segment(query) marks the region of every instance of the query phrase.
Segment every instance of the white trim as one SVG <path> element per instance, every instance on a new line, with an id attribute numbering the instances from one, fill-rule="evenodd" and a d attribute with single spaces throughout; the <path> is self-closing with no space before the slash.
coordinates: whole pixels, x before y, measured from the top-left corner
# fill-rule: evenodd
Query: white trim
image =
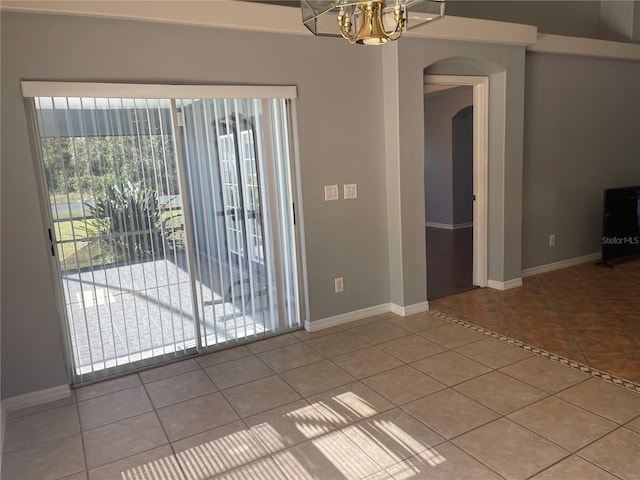
<path id="1" fill-rule="evenodd" d="M 115 1 L 3 0 L 0 5 L 1 11 L 68 15 L 136 20 L 184 25 L 216 27 L 235 30 L 268 32 L 308 36 L 312 35 L 302 24 L 300 9 L 257 2 L 231 1 L 211 1 L 189 2 L 188 8 L 181 1 L 155 1 L 150 9 L 150 2 L 142 1 Z M 446 16 L 442 19 L 407 31 L 403 35 L 416 37 L 499 44 L 528 45 L 535 43 L 537 38 L 537 30 L 536 26 L 459 17 Z"/>
<path id="2" fill-rule="evenodd" d="M 503 282 L 492 280 L 487 280 L 487 287 L 494 289 L 503 291 L 523 286 L 522 278 L 516 278 Z"/>
<path id="3" fill-rule="evenodd" d="M 473 262 L 473 284 L 482 287 L 488 286 L 488 201 L 489 129 L 489 77 L 480 76 L 424 75 L 424 85 L 430 85 L 468 85 L 473 86 L 473 128 L 474 132 L 473 147 L 473 187 L 475 198 L 473 205 Z"/>
<path id="4" fill-rule="evenodd" d="M 473 227 L 473 222 L 469 222 L 456 224 L 447 224 L 435 222 L 426 222 L 425 225 L 426 227 L 442 229 L 453 230 L 461 229 L 466 228 Z"/>
<path id="5" fill-rule="evenodd" d="M 527 47 L 527 51 L 554 54 L 561 54 L 594 57 L 637 60 L 640 60 L 640 44 L 618 42 L 596 39 L 575 37 L 547 34 L 538 34 L 538 38 L 536 43 Z"/>
<path id="6" fill-rule="evenodd" d="M 380 315 L 391 311 L 391 304 L 387 303 L 369 307 L 363 309 L 342 314 L 313 321 L 305 321 L 305 331 L 312 332 L 348 323 L 377 315 Z"/>
<path id="7" fill-rule="evenodd" d="M 522 278 L 527 277 L 569 267 L 591 262 L 596 261 L 601 259 L 601 252 L 595 252 L 595 253 L 551 263 L 522 270 Z"/>
<path id="8" fill-rule="evenodd" d="M 402 34 L 404 36 L 448 40 L 462 40 L 472 42 L 529 46 L 537 41 L 537 30 L 536 26 L 463 17 L 445 16 L 445 17 L 435 22 L 421 25 Z"/>
<path id="9" fill-rule="evenodd" d="M 191 85 L 157 84 L 96 83 L 84 82 L 57 82 L 35 81 L 21 81 L 22 97 L 87 97 L 110 98 L 164 99 L 243 98 L 257 99 L 272 98 L 297 98 L 297 86 L 259 86 Z"/>
<path id="10" fill-rule="evenodd" d="M 7 412 L 10 412 L 42 404 L 69 397 L 71 394 L 70 386 L 65 384 L 57 386 L 7 398 L 2 401 Z"/>
<path id="11" fill-rule="evenodd" d="M 399 315 L 404 317 L 412 315 L 429 311 L 429 306 L 427 301 L 407 306 L 402 306 L 392 303 L 391 306 L 391 310 L 394 314 Z"/>

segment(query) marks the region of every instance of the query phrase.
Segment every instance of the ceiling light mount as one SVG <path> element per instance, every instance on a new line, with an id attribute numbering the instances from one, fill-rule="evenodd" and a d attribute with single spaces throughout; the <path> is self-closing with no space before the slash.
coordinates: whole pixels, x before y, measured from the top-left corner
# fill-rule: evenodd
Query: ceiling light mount
<path id="1" fill-rule="evenodd" d="M 444 0 L 301 0 L 301 6 L 304 25 L 316 36 L 341 36 L 353 44 L 380 45 L 399 38 L 405 30 L 442 18 L 444 14 Z"/>

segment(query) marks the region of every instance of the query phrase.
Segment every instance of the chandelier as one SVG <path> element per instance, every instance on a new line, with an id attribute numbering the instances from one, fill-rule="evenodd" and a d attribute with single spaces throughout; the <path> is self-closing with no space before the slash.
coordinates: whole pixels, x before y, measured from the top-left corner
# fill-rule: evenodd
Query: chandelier
<path id="1" fill-rule="evenodd" d="M 301 0 L 301 7 L 304 25 L 316 36 L 341 36 L 353 44 L 380 45 L 399 38 L 405 30 L 436 20 L 444 16 L 444 0 Z"/>

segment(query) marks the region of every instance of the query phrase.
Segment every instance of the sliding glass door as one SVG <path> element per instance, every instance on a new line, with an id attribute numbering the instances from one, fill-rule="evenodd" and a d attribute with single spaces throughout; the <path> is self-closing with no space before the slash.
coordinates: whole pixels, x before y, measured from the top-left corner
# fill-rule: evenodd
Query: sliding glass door
<path id="1" fill-rule="evenodd" d="M 33 98 L 43 177 L 51 223 L 48 233 L 61 293 L 70 370 L 74 383 L 81 383 L 208 350 L 229 346 L 300 326 L 300 308 L 291 170 L 288 105 L 286 98 L 252 98 L 244 92 L 234 98 L 212 98 L 173 96 L 154 98 L 119 97 L 117 86 L 83 84 L 81 91 L 94 90 L 102 95 L 71 96 L 75 85 L 26 82 L 27 96 Z M 203 93 L 202 88 L 184 87 L 188 92 Z"/>

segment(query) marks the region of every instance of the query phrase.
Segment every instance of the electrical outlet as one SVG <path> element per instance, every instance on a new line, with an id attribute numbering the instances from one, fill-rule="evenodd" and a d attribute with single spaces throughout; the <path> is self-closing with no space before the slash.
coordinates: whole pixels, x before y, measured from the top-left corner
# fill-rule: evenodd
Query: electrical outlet
<path id="1" fill-rule="evenodd" d="M 556 241 L 556 236 L 555 234 L 551 234 L 549 237 L 549 246 L 551 247 L 555 247 Z"/>
<path id="2" fill-rule="evenodd" d="M 335 289 L 335 293 L 340 293 L 344 291 L 344 286 L 343 277 L 338 277 L 334 279 Z"/>

